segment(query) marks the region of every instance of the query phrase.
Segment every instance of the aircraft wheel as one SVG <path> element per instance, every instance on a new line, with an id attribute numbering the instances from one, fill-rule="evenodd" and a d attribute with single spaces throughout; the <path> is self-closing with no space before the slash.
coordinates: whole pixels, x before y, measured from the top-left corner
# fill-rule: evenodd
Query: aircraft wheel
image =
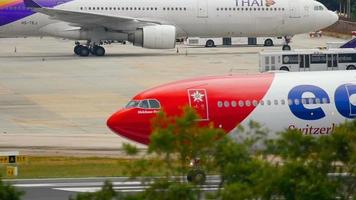
<path id="1" fill-rule="evenodd" d="M 280 70 L 283 71 L 290 71 L 288 67 L 281 67 Z"/>
<path id="2" fill-rule="evenodd" d="M 200 185 L 204 184 L 206 180 L 206 174 L 201 170 L 195 169 L 197 170 L 192 170 L 188 172 L 187 179 L 188 182 Z"/>
<path id="3" fill-rule="evenodd" d="M 289 45 L 283 45 L 282 50 L 285 51 L 290 51 L 291 50 L 291 46 Z"/>
<path id="4" fill-rule="evenodd" d="M 93 54 L 97 56 L 104 56 L 105 54 L 105 49 L 103 47 L 99 46 L 95 46 L 93 49 Z"/>
<path id="5" fill-rule="evenodd" d="M 347 70 L 356 70 L 356 67 L 353 65 L 351 65 L 347 67 Z"/>
<path id="6" fill-rule="evenodd" d="M 84 46 L 80 45 L 76 45 L 74 48 L 74 52 L 76 55 L 80 55 L 80 49 Z"/>
<path id="7" fill-rule="evenodd" d="M 213 40 L 208 40 L 206 43 L 206 47 L 211 48 L 211 47 L 215 47 L 215 44 Z"/>
<path id="8" fill-rule="evenodd" d="M 85 57 L 89 56 L 90 52 L 89 48 L 85 46 L 84 45 L 81 49 L 80 47 L 79 54 L 81 57 Z"/>
<path id="9" fill-rule="evenodd" d="M 274 46 L 273 41 L 270 39 L 266 39 L 264 45 L 264 46 L 271 47 L 269 46 Z"/>

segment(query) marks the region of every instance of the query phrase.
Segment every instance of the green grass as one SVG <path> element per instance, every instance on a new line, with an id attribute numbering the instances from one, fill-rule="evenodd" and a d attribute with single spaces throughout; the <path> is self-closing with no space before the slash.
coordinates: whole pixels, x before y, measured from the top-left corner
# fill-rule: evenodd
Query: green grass
<path id="1" fill-rule="evenodd" d="M 90 158 L 64 157 L 29 157 L 27 164 L 18 164 L 18 170 L 19 174 L 16 178 L 62 178 L 71 177 L 75 178 L 84 177 L 99 177 L 122 176 L 130 176 L 131 172 L 136 169 L 137 160 L 124 159 L 116 158 L 98 158 L 94 157 Z M 162 163 L 158 161 L 151 161 L 150 167 L 145 169 L 145 175 L 162 175 L 162 171 L 164 171 Z M 13 177 L 6 177 L 6 166 L 0 164 L 0 174 L 2 174 L 4 178 L 15 178 Z"/>

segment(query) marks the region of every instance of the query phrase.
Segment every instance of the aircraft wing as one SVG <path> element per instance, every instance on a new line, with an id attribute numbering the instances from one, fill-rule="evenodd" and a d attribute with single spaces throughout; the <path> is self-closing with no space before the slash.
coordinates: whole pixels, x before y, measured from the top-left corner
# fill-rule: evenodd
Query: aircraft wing
<path id="1" fill-rule="evenodd" d="M 120 31 L 133 31 L 141 27 L 152 25 L 163 24 L 164 22 L 146 19 L 136 18 L 106 14 L 91 12 L 86 12 L 65 10 L 61 9 L 49 8 L 42 7 L 32 0 L 24 0 L 25 5 L 30 8 L 37 12 L 45 14 L 49 16 L 53 19 L 56 19 L 62 21 L 68 22 L 76 26 L 84 27 L 89 28 L 102 27 L 113 30 Z"/>

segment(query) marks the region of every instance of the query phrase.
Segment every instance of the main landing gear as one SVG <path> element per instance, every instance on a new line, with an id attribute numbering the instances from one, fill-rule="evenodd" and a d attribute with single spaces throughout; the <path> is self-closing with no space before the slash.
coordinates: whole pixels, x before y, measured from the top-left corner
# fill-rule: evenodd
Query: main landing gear
<path id="1" fill-rule="evenodd" d="M 84 57 L 86 57 L 90 55 L 90 54 L 101 57 L 105 55 L 105 50 L 102 46 L 96 45 L 81 45 L 80 43 L 76 43 L 76 46 L 74 48 L 74 53 L 79 56 Z"/>

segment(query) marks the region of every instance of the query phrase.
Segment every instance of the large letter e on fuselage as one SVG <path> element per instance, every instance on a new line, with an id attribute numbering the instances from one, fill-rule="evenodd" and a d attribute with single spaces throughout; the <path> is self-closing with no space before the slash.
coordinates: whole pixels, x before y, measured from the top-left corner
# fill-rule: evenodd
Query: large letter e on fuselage
<path id="1" fill-rule="evenodd" d="M 304 120 L 318 120 L 323 118 L 326 116 L 325 113 L 321 107 L 310 109 L 312 108 L 306 108 L 304 103 L 302 102 L 307 102 L 306 105 L 317 105 L 316 103 L 316 99 L 319 99 L 319 104 L 321 100 L 327 100 L 327 102 L 331 102 L 330 101 L 328 94 L 321 88 L 316 86 L 310 85 L 301 85 L 295 87 L 289 92 L 288 97 L 289 100 L 294 101 L 289 106 L 292 113 L 297 117 Z M 303 95 L 305 95 L 305 93 L 313 94 L 314 97 L 310 98 L 303 98 Z M 314 103 L 310 103 L 311 100 Z"/>

